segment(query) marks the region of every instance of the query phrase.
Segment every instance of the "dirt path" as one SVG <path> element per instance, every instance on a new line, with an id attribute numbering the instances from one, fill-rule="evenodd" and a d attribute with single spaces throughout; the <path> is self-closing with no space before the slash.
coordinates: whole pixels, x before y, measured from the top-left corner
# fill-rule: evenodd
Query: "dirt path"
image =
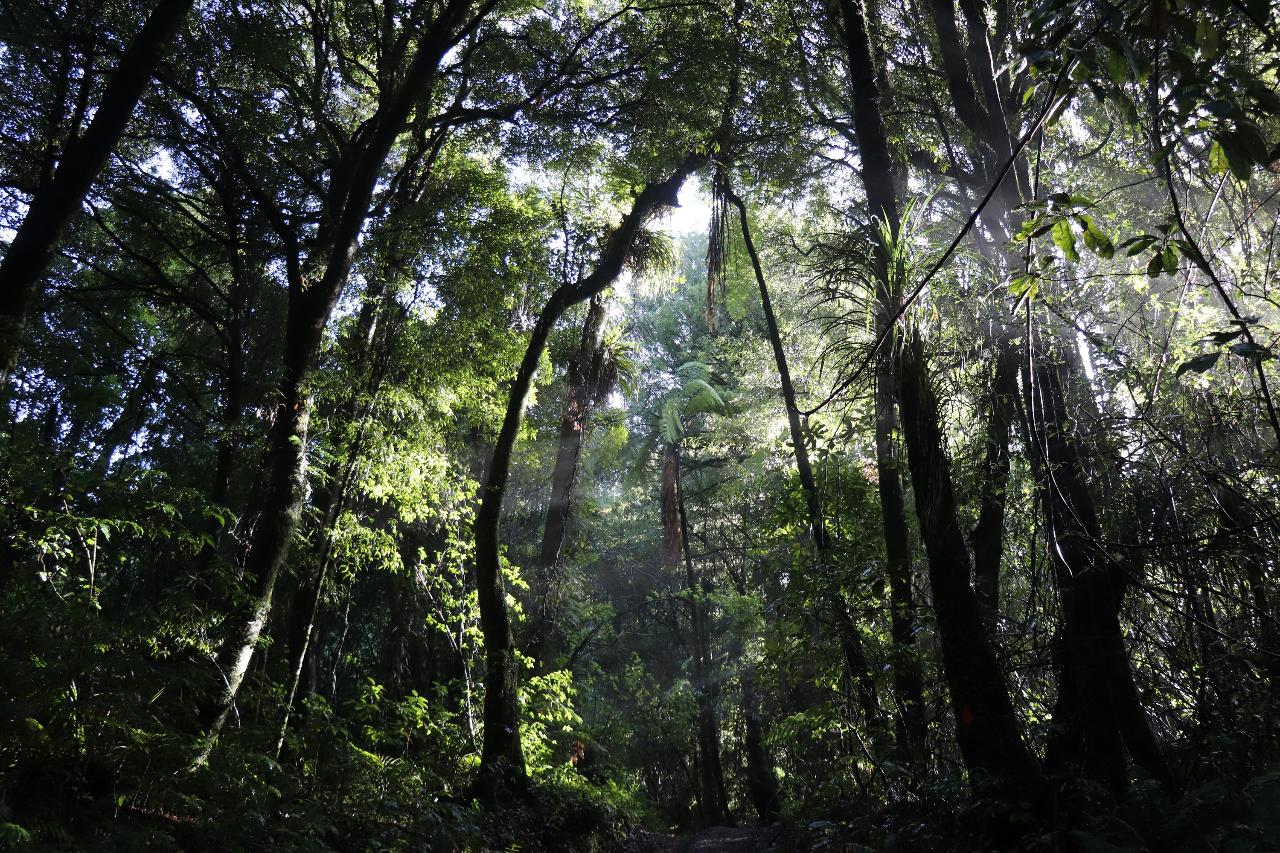
<path id="1" fill-rule="evenodd" d="M 631 836 L 622 848 L 623 853 L 769 853 L 776 838 L 776 830 L 768 827 L 756 828 L 713 827 L 696 834 L 676 836 L 639 830 Z"/>

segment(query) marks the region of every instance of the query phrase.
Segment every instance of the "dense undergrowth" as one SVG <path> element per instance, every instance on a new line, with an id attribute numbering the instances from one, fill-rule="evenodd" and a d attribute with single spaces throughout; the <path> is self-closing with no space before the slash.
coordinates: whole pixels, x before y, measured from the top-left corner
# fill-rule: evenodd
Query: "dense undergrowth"
<path id="1" fill-rule="evenodd" d="M 0 848 L 57 851 L 673 851 L 728 823 L 774 828 L 740 834 L 786 851 L 1274 853 L 1280 849 L 1280 607 L 1280 3 L 1251 0 L 0 0 Z"/>

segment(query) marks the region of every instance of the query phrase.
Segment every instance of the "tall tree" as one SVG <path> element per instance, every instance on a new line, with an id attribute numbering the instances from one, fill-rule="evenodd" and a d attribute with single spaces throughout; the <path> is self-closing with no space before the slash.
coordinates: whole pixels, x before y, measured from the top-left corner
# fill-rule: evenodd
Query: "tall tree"
<path id="1" fill-rule="evenodd" d="M 36 187 L 23 220 L 0 263 L 0 378 L 0 392 L 6 389 L 20 352 L 25 326 L 38 297 L 53 253 L 68 224 L 78 212 L 93 183 L 111 155 L 159 65 L 192 6 L 193 0 L 159 0 L 115 67 L 84 135 L 72 136 L 59 155 L 57 165 L 45 181 Z"/>
<path id="2" fill-rule="evenodd" d="M 827 577 L 834 567 L 834 543 L 829 533 L 821 498 L 809 456 L 808 445 L 784 346 L 760 258 L 753 240 L 745 202 L 728 187 L 728 198 L 737 209 L 741 231 L 759 291 L 766 329 L 783 398 L 798 476 L 805 496 L 810 536 L 818 556 L 819 583 L 829 583 Z M 900 586 L 894 586 L 893 636 L 898 657 L 894 670 L 901 711 L 898 732 L 902 758 L 909 764 L 923 755 L 925 733 L 923 696 L 918 663 L 913 655 L 914 637 L 913 619 L 909 608 L 910 564 L 889 569 L 896 584 L 906 583 L 907 607 L 902 607 Z M 875 679 L 858 630 L 839 591 L 829 589 L 827 598 L 831 606 L 849 678 L 856 682 L 864 718 L 870 728 L 880 727 L 880 711 L 876 696 Z M 906 537 L 905 519 L 900 533 Z M 906 572 L 905 579 L 893 572 Z"/>
<path id="3" fill-rule="evenodd" d="M 1040 800 L 1040 770 L 1022 738 L 1008 688 L 982 623 L 981 612 L 971 584 L 972 565 L 958 519 L 948 460 L 943 447 L 937 404 L 926 366 L 923 344 L 918 332 L 908 328 L 897 351 L 894 378 L 899 399 L 921 533 L 928 555 L 930 579 L 959 746 L 975 789 L 996 791 L 1015 800 L 1025 797 Z M 882 121 L 871 50 L 863 10 L 857 0 L 840 0 L 838 25 L 846 50 L 855 129 L 872 232 L 877 236 L 872 260 L 880 298 L 881 331 L 892 333 L 901 305 L 902 256 L 900 211 L 893 179 L 896 172 Z"/>
<path id="4" fill-rule="evenodd" d="M 415 107 L 425 105 L 434 90 L 441 62 L 449 50 L 478 28 L 496 4 L 492 1 L 474 8 L 471 0 L 449 0 L 421 27 L 412 57 L 402 74 L 387 68 L 392 83 L 385 91 L 375 111 L 345 146 L 329 175 L 318 229 L 303 258 L 301 242 L 286 222 L 279 224 L 288 248 L 285 260 L 289 296 L 281 379 L 267 459 L 268 480 L 245 564 L 245 574 L 252 586 L 247 605 L 232 617 L 218 663 L 223 672 L 222 682 L 203 715 L 204 738 L 196 761 L 205 762 L 235 701 L 272 607 L 274 592 L 303 509 L 307 468 L 307 441 L 311 402 L 308 386 L 327 321 L 347 281 L 362 228 L 369 215 L 376 187 L 391 149 L 404 130 Z"/>
<path id="5" fill-rule="evenodd" d="M 605 294 L 598 294 L 590 299 L 578 346 L 568 367 L 568 393 L 561 417 L 551 484 L 551 493 L 543 526 L 535 595 L 537 611 L 533 651 L 534 657 L 544 664 L 548 663 L 554 647 L 552 618 L 562 550 L 567 536 L 580 458 L 592 411 L 611 393 L 618 378 L 619 364 L 616 353 L 605 343 L 605 332 L 608 309 Z"/>
<path id="6" fill-rule="evenodd" d="M 518 672 L 500 565 L 498 528 L 503 498 L 510 473 L 511 456 L 520 427 L 526 399 L 553 326 L 569 308 L 606 290 L 621 274 L 643 223 L 663 208 L 676 205 L 680 186 L 705 161 L 705 155 L 689 155 L 677 167 L 669 178 L 645 185 L 618 226 L 611 231 L 594 270 L 583 278 L 558 286 L 541 310 L 511 388 L 505 414 L 484 481 L 480 506 L 474 525 L 477 585 L 486 660 L 484 730 L 484 744 L 476 790 L 489 798 L 525 784 L 526 768 L 520 739 L 517 694 Z"/>
<path id="7" fill-rule="evenodd" d="M 1082 420 L 1067 408 L 1066 382 L 1082 383 L 1082 377 L 1060 353 L 1031 346 L 1032 326 L 1025 330 L 1027 357 L 1022 374 L 1028 434 L 1050 551 L 1058 568 L 1056 575 L 1062 598 L 1063 640 L 1058 646 L 1062 671 L 1057 718 L 1062 719 L 1064 736 L 1050 756 L 1053 763 L 1077 761 L 1097 778 L 1120 790 L 1127 780 L 1123 752 L 1125 747 L 1155 778 L 1172 783 L 1134 685 L 1118 617 L 1126 585 L 1122 568 L 1104 565 L 1110 557 L 1100 550 L 1101 531 L 1096 508 L 1086 482 L 1077 429 Z M 991 238 L 995 273 L 1005 279 L 1019 266 L 1012 241 L 1024 192 L 1031 192 L 1024 160 L 1015 156 L 1015 142 L 995 75 L 986 14 L 980 1 L 962 0 L 965 34 L 962 38 L 952 0 L 934 0 L 932 7 L 948 87 L 958 114 L 974 142 L 973 160 L 995 192 L 982 214 Z M 971 537 L 975 550 L 977 588 L 990 615 L 998 604 L 1003 492 L 1007 481 L 1010 408 L 1016 387 L 1016 355 L 1003 321 L 997 321 L 986 471 L 979 522 Z M 1044 358 L 1055 361 L 1057 369 L 1033 366 Z M 1016 179 L 1002 179 L 1012 163 Z M 957 54 L 967 41 L 963 58 Z"/>

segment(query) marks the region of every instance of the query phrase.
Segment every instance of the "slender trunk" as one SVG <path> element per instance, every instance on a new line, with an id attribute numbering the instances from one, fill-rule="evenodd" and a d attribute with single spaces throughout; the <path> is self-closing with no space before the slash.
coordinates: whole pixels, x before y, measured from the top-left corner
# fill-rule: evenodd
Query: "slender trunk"
<path id="1" fill-rule="evenodd" d="M 851 98 L 862 166 L 860 174 L 865 189 L 869 216 L 868 231 L 875 245 L 878 314 L 882 323 L 889 321 L 900 297 L 889 246 L 898 239 L 900 224 L 896 184 L 897 171 L 890 155 L 879 102 L 881 94 L 861 0 L 841 0 L 840 8 L 847 54 Z M 878 481 L 886 545 L 886 572 L 890 580 L 896 623 L 895 646 L 901 657 L 900 700 L 903 706 L 901 731 L 916 742 L 907 748 L 923 748 L 923 702 L 918 669 L 911 661 L 908 637 L 915 635 L 909 617 L 901 611 L 911 606 L 911 558 L 902 485 L 893 451 L 894 412 L 891 391 L 895 369 L 893 352 L 888 348 L 879 357 L 877 369 L 878 382 L 884 389 L 876 405 L 876 438 Z"/>
<path id="2" fill-rule="evenodd" d="M 990 395 L 989 420 L 985 436 L 986 452 L 983 468 L 978 521 L 968 537 L 974 552 L 974 586 L 987 630 L 993 630 L 999 615 L 1000 570 L 1002 559 L 1007 486 L 1010 472 L 1010 456 L 1009 451 L 1010 429 L 1017 396 L 1017 352 L 1008 340 L 1001 338 L 996 342 L 996 355 Z"/>
<path id="3" fill-rule="evenodd" d="M 297 696 L 307 673 L 308 660 L 315 657 L 313 636 L 319 623 L 322 598 L 331 568 L 334 530 L 354 482 L 362 450 L 367 420 L 385 374 L 386 352 L 375 358 L 372 352 L 381 314 L 393 304 L 395 291 L 387 285 L 403 265 L 399 259 L 390 264 L 387 275 L 370 281 L 353 332 L 346 341 L 350 372 L 359 379 L 355 387 L 363 385 L 366 401 L 362 409 L 359 395 L 354 389 L 345 397 L 334 420 L 341 436 L 354 427 L 342 453 L 331 461 L 323 481 L 327 485 L 318 490 L 313 506 L 320 519 L 317 567 L 312 578 L 300 578 L 290 611 L 289 684 L 276 753 L 281 753 Z M 393 335 L 388 333 L 385 349 L 390 348 Z M 315 680 L 310 679 L 310 686 L 314 690 Z"/>
<path id="4" fill-rule="evenodd" d="M 818 574 L 826 592 L 825 596 L 831 606 L 848 678 L 857 686 L 859 701 L 868 727 L 874 730 L 884 730 L 876 694 L 875 677 L 866 656 L 859 632 L 842 597 L 825 583 L 833 557 L 833 542 L 827 530 L 824 511 L 809 456 L 794 386 L 776 317 L 758 253 L 754 243 L 744 202 L 730 189 L 726 189 L 728 200 L 738 209 L 742 234 L 758 285 L 767 333 L 773 353 L 786 412 L 798 475 L 805 494 L 810 533 L 819 559 Z"/>
<path id="5" fill-rule="evenodd" d="M 641 224 L 659 208 L 674 205 L 685 178 L 706 160 L 702 155 L 689 155 L 666 181 L 645 186 L 618 227 L 612 232 L 596 269 L 582 280 L 557 287 L 539 316 L 510 390 L 504 418 L 489 465 L 474 525 L 477 594 L 487 669 L 485 677 L 484 739 L 480 768 L 474 788 L 476 794 L 487 799 L 523 787 L 527 775 L 518 726 L 517 693 L 517 667 L 499 555 L 499 521 L 513 451 L 528 394 L 550 332 L 559 318 L 574 304 L 591 298 L 612 284 L 621 273 Z"/>
<path id="6" fill-rule="evenodd" d="M 154 73 L 191 8 L 194 0 L 160 0 L 121 58 L 103 92 L 102 99 L 85 133 L 66 146 L 50 179 L 38 188 L 0 266 L 0 388 L 0 395 L 6 389 L 18 357 L 28 316 L 40 293 L 43 280 L 56 245 L 115 148 Z"/>
<path id="7" fill-rule="evenodd" d="M 972 157 L 979 176 L 986 182 L 998 181 L 1004 163 L 1013 156 L 1014 144 L 999 94 L 981 0 L 959 0 L 964 15 L 965 35 L 961 34 L 955 0 L 930 0 L 929 4 L 938 38 L 943 74 L 956 111 L 973 142 Z M 987 629 L 992 631 L 999 614 L 1000 568 L 1004 543 L 1005 494 L 1010 470 L 1009 437 L 1017 391 L 1017 357 L 1002 322 L 996 320 L 992 343 L 995 364 L 990 393 L 990 409 L 980 490 L 978 523 L 969 535 L 974 554 L 974 584 Z M 1004 180 L 981 217 L 988 239 L 979 238 L 979 247 L 998 281 L 1022 262 L 1017 256 L 1002 255 L 997 248 L 1010 242 L 1018 226 L 1015 215 L 1028 182 L 1023 161 L 1016 163 L 1017 180 Z M 993 303 L 990 314 L 998 319 L 1004 308 Z"/>
<path id="8" fill-rule="evenodd" d="M 316 508 L 323 519 L 319 530 L 321 542 L 315 574 L 313 578 L 299 578 L 290 613 L 288 656 L 289 664 L 289 684 L 284 705 L 284 713 L 277 740 L 276 757 L 281 755 L 297 697 L 303 684 L 308 662 L 314 655 L 313 640 L 320 617 L 321 603 L 331 566 L 333 533 L 341 507 L 341 499 L 331 490 L 326 490 L 323 501 L 317 501 Z M 337 491 L 345 493 L 352 469 L 349 465 L 347 474 Z M 313 677 L 309 682 L 313 690 L 316 683 Z"/>
<path id="9" fill-rule="evenodd" d="M 694 649 L 693 659 L 695 688 L 697 695 L 697 727 L 699 755 L 700 804 L 703 820 L 708 826 L 730 821 L 720 751 L 720 735 L 717 705 L 719 686 L 711 671 L 711 656 L 705 599 L 709 586 L 697 577 L 692 557 L 682 480 L 681 457 L 678 443 L 668 442 L 665 452 L 669 462 L 663 469 L 674 472 L 674 492 L 679 524 L 679 541 L 686 572 L 686 589 L 690 597 L 690 618 Z"/>
<path id="10" fill-rule="evenodd" d="M 589 418 L 600 389 L 601 345 L 607 311 L 602 294 L 592 298 L 583 326 L 579 349 L 569 368 L 569 394 L 561 417 L 550 499 L 545 520 L 536 589 L 537 622 L 530 647 L 531 655 L 544 667 L 555 654 L 553 609 L 557 594 L 559 561 L 567 531 L 579 460 Z"/>
<path id="11" fill-rule="evenodd" d="M 900 711 L 897 717 L 898 759 L 905 762 L 922 762 L 926 753 L 927 730 L 922 676 L 916 650 L 915 606 L 912 585 L 912 561 L 904 492 L 894 438 L 898 425 L 894 399 L 893 366 L 890 358 L 880 360 L 876 380 L 876 439 L 878 487 L 886 547 L 886 572 L 890 591 L 891 637 L 893 641 L 895 690 Z"/>

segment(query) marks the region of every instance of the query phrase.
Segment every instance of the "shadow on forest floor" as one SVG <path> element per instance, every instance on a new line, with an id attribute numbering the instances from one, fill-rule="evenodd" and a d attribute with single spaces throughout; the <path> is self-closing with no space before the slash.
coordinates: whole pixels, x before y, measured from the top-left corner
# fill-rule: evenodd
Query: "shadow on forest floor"
<path id="1" fill-rule="evenodd" d="M 713 827 L 695 834 L 676 836 L 642 830 L 638 830 L 629 837 L 621 849 L 625 853 L 728 853 L 733 850 L 742 853 L 764 853 L 772 849 L 778 835 L 778 829 L 767 827 Z"/>

